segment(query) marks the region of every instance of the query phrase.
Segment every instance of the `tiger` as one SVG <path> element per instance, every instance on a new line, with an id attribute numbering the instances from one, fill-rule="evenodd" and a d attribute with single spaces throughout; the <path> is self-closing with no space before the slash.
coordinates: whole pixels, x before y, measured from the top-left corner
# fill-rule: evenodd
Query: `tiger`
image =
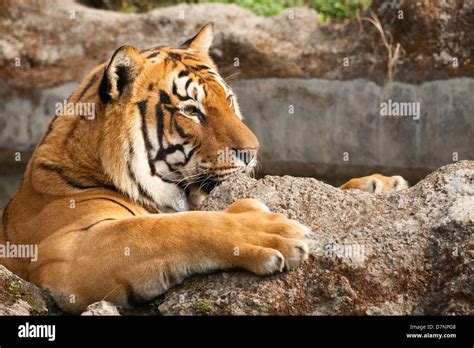
<path id="1" fill-rule="evenodd" d="M 65 112 L 55 115 L 33 153 L 18 189 L 2 211 L 2 230 L 0 244 L 36 245 L 38 249 L 37 261 L 26 258 L 0 258 L 0 263 L 21 277 L 48 291 L 61 310 L 78 315 L 94 302 L 106 300 L 125 308 L 152 300 L 192 275 L 228 269 L 243 269 L 260 277 L 293 269 L 308 258 L 308 227 L 279 213 L 273 212 L 259 200 L 247 198 L 237 200 L 222 211 L 201 211 L 195 209 L 213 188 L 240 173 L 249 174 L 255 167 L 260 144 L 255 135 L 244 123 L 235 93 L 220 74 L 209 53 L 214 34 L 213 23 L 207 23 L 195 35 L 178 46 L 159 46 L 141 50 L 131 45 L 125 45 L 117 49 L 108 61 L 97 66 L 89 73 L 67 99 L 69 105 L 92 103 L 95 115 L 69 114 Z M 233 156 L 221 156 L 227 150 Z"/>
<path id="2" fill-rule="evenodd" d="M 350 179 L 350 180 L 339 187 L 343 190 L 352 189 L 356 189 L 364 191 L 371 193 L 378 193 L 396 191 L 400 191 L 408 188 L 408 183 L 401 175 L 396 175 L 389 177 L 381 174 L 375 173 L 367 177 L 354 178 Z"/>

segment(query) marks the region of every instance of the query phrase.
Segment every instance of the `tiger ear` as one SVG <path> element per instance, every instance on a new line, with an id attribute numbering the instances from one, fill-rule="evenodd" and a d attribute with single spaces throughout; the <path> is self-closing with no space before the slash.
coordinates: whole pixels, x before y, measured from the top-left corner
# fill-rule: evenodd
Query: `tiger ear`
<path id="1" fill-rule="evenodd" d="M 213 27 L 214 25 L 211 21 L 201 28 L 199 32 L 193 37 L 184 42 L 181 46 L 183 48 L 189 48 L 197 50 L 202 52 L 207 53 L 212 44 L 213 40 Z"/>
<path id="2" fill-rule="evenodd" d="M 132 83 L 141 71 L 143 64 L 143 60 L 138 49 L 132 46 L 126 45 L 116 50 L 112 56 L 104 72 L 104 75 L 99 88 L 99 93 L 101 100 L 105 103 L 110 100 L 116 100 L 130 87 Z"/>

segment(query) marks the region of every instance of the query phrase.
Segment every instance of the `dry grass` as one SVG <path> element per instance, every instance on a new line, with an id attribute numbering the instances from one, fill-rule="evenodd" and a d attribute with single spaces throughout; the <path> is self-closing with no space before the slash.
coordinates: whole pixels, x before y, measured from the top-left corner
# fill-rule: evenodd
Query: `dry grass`
<path id="1" fill-rule="evenodd" d="M 371 12 L 371 17 L 362 17 L 361 20 L 370 22 L 377 29 L 380 34 L 382 42 L 386 48 L 387 52 L 387 73 L 385 83 L 385 100 L 391 99 L 392 93 L 393 79 L 395 72 L 396 65 L 401 54 L 402 54 L 403 50 L 402 46 L 398 43 L 394 44 L 392 35 L 388 32 L 386 33 L 383 28 L 381 23 L 377 15 Z"/>

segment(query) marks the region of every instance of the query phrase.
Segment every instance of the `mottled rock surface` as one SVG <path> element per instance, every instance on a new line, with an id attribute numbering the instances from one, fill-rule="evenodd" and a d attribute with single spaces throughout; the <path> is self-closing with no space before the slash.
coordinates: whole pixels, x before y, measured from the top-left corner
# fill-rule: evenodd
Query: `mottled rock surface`
<path id="1" fill-rule="evenodd" d="M 234 4 L 217 4 L 181 5 L 158 9 L 142 14 L 129 14 L 88 8 L 71 0 L 26 1 L 4 0 L 0 4 L 0 77 L 16 87 L 28 88 L 32 85 L 55 86 L 72 81 L 78 81 L 99 61 L 108 59 L 116 48 L 127 43 L 143 48 L 169 43 L 175 45 L 190 37 L 208 20 L 215 21 L 217 37 L 211 53 L 225 75 L 238 72 L 240 78 L 285 77 L 315 77 L 329 79 L 369 78 L 381 83 L 386 76 L 387 51 L 376 29 L 369 22 L 353 20 L 346 23 L 332 23 L 321 25 L 316 10 L 301 8 L 289 9 L 272 18 L 261 17 Z M 422 81 L 463 76 L 474 76 L 474 63 L 472 59 L 474 20 L 474 7 L 471 0 L 457 1 L 455 6 L 449 2 L 428 0 L 416 1 L 374 1 L 370 9 L 379 15 L 382 24 L 391 34 L 394 43 L 401 43 L 404 53 L 398 64 L 397 80 L 418 83 Z M 399 19 L 399 10 L 403 11 L 403 19 Z M 345 58 L 350 66 L 342 65 Z M 369 16 L 369 10 L 362 15 Z"/>
<path id="2" fill-rule="evenodd" d="M 33 284 L 22 279 L 15 275 L 2 265 L 0 265 L 0 315 L 43 315 L 48 313 L 48 310 L 52 303 L 51 299 L 47 293 Z"/>
<path id="3" fill-rule="evenodd" d="M 81 314 L 83 316 L 119 316 L 120 314 L 118 308 L 114 304 L 107 301 L 100 301 L 92 304 L 87 307 L 86 311 Z"/>
<path id="4" fill-rule="evenodd" d="M 217 188 L 203 204 L 203 210 L 223 209 L 238 198 L 248 197 L 260 199 L 274 211 L 283 213 L 310 226 L 313 230 L 310 258 L 296 270 L 268 277 L 257 277 L 248 273 L 235 271 L 195 277 L 168 292 L 163 303 L 159 307 L 161 313 L 169 315 L 181 314 L 264 315 L 405 315 L 410 314 L 431 315 L 474 314 L 474 286 L 472 276 L 473 263 L 474 201 L 474 161 L 462 161 L 439 169 L 411 188 L 400 192 L 376 195 L 358 191 L 342 191 L 314 179 L 289 177 L 267 177 L 259 181 L 246 177 L 240 177 Z"/>
<path id="5" fill-rule="evenodd" d="M 268 277 L 259 277 L 238 270 L 193 277 L 143 307 L 122 312 L 124 314 L 215 315 L 401 315 L 408 314 L 431 315 L 474 314 L 474 285 L 472 274 L 474 267 L 474 161 L 463 161 L 438 169 L 412 188 L 398 192 L 375 195 L 360 191 L 342 191 L 314 179 L 289 177 L 268 177 L 258 180 L 242 176 L 220 186 L 203 202 L 202 210 L 221 210 L 239 198 L 248 197 L 260 199 L 274 211 L 283 213 L 308 225 L 312 229 L 310 258 L 297 269 Z M 44 291 L 14 275 L 4 267 L 0 265 L 0 315 L 56 314 L 51 309 L 50 298 Z M 91 304 L 83 315 L 119 315 L 119 308 L 105 301 Z"/>

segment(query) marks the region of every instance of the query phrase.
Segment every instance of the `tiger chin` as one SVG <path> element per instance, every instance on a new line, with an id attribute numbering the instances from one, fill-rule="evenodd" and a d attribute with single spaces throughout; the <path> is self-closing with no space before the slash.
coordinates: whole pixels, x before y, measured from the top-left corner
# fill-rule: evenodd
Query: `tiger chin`
<path id="1" fill-rule="evenodd" d="M 142 50 L 129 46 L 119 47 L 106 64 L 101 64 L 91 71 L 68 99 L 68 104 L 93 103 L 95 115 L 56 115 L 36 148 L 17 191 L 2 212 L 2 228 L 0 243 L 38 245 L 38 260 L 34 262 L 25 258 L 1 258 L 0 262 L 15 273 L 49 291 L 63 310 L 72 313 L 80 313 L 91 303 L 104 299 L 125 307 L 153 299 L 191 275 L 225 269 L 240 268 L 262 276 L 297 267 L 308 255 L 305 226 L 281 214 L 273 213 L 261 202 L 251 199 L 238 200 L 222 211 L 189 211 L 216 185 L 241 172 L 249 173 L 255 167 L 259 141 L 243 122 L 235 94 L 220 75 L 208 53 L 213 37 L 213 26 L 209 22 L 192 38 L 177 47 L 165 46 Z M 233 151 L 232 160 L 222 160 L 222 151 Z"/>

